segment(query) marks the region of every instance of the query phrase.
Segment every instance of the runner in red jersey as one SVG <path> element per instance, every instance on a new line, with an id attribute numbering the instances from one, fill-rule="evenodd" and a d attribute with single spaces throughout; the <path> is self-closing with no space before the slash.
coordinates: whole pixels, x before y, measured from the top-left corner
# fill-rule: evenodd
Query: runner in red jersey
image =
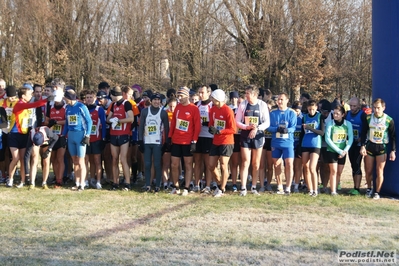
<path id="1" fill-rule="evenodd" d="M 173 187 L 171 194 L 180 194 L 180 191 L 178 182 L 178 175 L 181 157 L 184 157 L 185 173 L 185 184 L 186 186 L 183 192 L 183 196 L 188 194 L 188 189 L 193 173 L 193 153 L 196 149 L 196 145 L 201 128 L 201 122 L 199 110 L 197 107 L 189 102 L 189 89 L 186 87 L 181 87 L 178 91 L 177 96 L 180 101 L 175 110 L 171 123 L 169 134 L 168 143 L 172 142 L 171 155 L 171 163 Z"/>
<path id="2" fill-rule="evenodd" d="M 226 97 L 224 91 L 218 89 L 212 92 L 211 97 L 213 102 L 213 106 L 210 111 L 209 133 L 214 135 L 212 146 L 210 152 L 209 163 L 212 176 L 218 183 L 218 187 L 214 192 L 214 197 L 220 197 L 224 194 L 227 181 L 229 175 L 228 168 L 229 159 L 233 153 L 234 145 L 234 134 L 236 131 L 236 124 L 234 114 L 231 108 L 225 104 L 225 99 Z M 221 172 L 221 178 L 219 175 L 217 168 L 218 161 L 220 162 Z"/>

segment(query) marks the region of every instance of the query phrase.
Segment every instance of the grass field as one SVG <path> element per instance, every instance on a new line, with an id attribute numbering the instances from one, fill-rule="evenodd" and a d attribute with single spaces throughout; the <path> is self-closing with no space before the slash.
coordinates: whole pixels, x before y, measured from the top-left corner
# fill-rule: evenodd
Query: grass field
<path id="1" fill-rule="evenodd" d="M 73 192 L 68 189 L 54 190 L 45 190 L 10 189 L 0 186 L 0 236 L 0 265 L 224 265 L 318 265 L 337 264 L 337 251 L 342 249 L 357 250 L 397 250 L 399 245 L 398 201 L 388 199 L 374 200 L 361 196 L 351 197 L 343 195 L 336 197 L 321 194 L 316 199 L 303 194 L 294 194 L 289 197 L 274 194 L 250 195 L 243 197 L 233 194 L 218 198 L 196 194 L 185 197 L 173 196 L 163 193 L 157 195 L 141 193 L 138 184 L 136 190 L 128 192 L 89 189 L 82 192 Z M 350 177 L 344 176 L 344 187 L 351 188 Z"/>

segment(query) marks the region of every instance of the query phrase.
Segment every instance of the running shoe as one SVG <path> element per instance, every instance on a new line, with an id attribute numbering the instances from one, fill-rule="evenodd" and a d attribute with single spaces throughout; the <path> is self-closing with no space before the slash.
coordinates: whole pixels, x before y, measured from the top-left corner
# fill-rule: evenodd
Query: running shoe
<path id="1" fill-rule="evenodd" d="M 366 193 L 366 197 L 369 198 L 373 197 L 372 196 L 372 189 L 367 189 Z"/>
<path id="2" fill-rule="evenodd" d="M 35 189 L 35 185 L 31 185 L 33 184 L 29 185 L 28 189 L 30 190 L 34 190 Z"/>
<path id="3" fill-rule="evenodd" d="M 337 189 L 339 192 L 342 188 L 341 183 L 338 183 Z"/>
<path id="4" fill-rule="evenodd" d="M 111 188 L 108 190 L 114 191 L 119 190 L 119 186 L 115 184 L 112 184 Z"/>
<path id="5" fill-rule="evenodd" d="M 97 188 L 95 189 L 102 189 L 102 186 L 100 182 L 97 182 L 95 187 Z"/>
<path id="6" fill-rule="evenodd" d="M 172 195 L 179 195 L 180 193 L 180 189 L 173 188 L 171 192 L 169 193 Z"/>
<path id="7" fill-rule="evenodd" d="M 233 184 L 232 189 L 233 192 L 237 192 L 238 190 L 237 185 L 235 184 Z"/>
<path id="8" fill-rule="evenodd" d="M 6 178 L 2 177 L 0 179 L 0 184 L 5 183 L 6 183 Z"/>
<path id="9" fill-rule="evenodd" d="M 360 194 L 359 190 L 355 189 L 351 189 L 353 190 L 349 191 L 349 194 L 352 195 L 360 195 Z"/>
<path id="10" fill-rule="evenodd" d="M 374 193 L 373 199 L 376 200 L 380 199 L 380 195 L 378 193 Z"/>
<path id="11" fill-rule="evenodd" d="M 85 180 L 85 183 L 84 188 L 87 189 L 89 188 L 89 181 L 87 180 Z"/>
<path id="12" fill-rule="evenodd" d="M 217 193 L 213 196 L 215 197 L 219 198 L 217 197 L 222 197 L 224 194 L 222 190 L 218 189 Z"/>
<path id="13" fill-rule="evenodd" d="M 183 189 L 182 197 L 183 196 L 187 196 L 188 194 L 188 190 L 187 189 Z"/>
<path id="14" fill-rule="evenodd" d="M 297 188 L 295 188 L 294 191 L 294 193 L 299 193 L 299 189 Z"/>
<path id="15" fill-rule="evenodd" d="M 258 195 L 260 195 L 256 188 L 252 187 L 251 189 L 251 193 L 254 195 L 260 196 Z"/>
<path id="16" fill-rule="evenodd" d="M 283 195 L 286 193 L 284 191 L 283 188 L 279 188 L 276 192 L 276 194 Z"/>
<path id="17" fill-rule="evenodd" d="M 25 184 L 21 182 L 19 185 L 16 185 L 16 188 L 22 188 L 24 185 Z"/>
<path id="18" fill-rule="evenodd" d="M 97 184 L 96 180 L 93 178 L 91 178 L 90 181 L 90 185 L 92 188 L 96 188 L 96 184 Z"/>
<path id="19" fill-rule="evenodd" d="M 196 193 L 200 192 L 200 186 L 194 186 L 194 187 L 191 191 L 192 193 Z"/>
<path id="20" fill-rule="evenodd" d="M 43 190 L 48 190 L 48 185 L 47 184 L 43 184 L 42 187 Z"/>
<path id="21" fill-rule="evenodd" d="M 291 192 L 287 190 L 284 192 L 285 197 L 286 196 L 290 196 L 291 194 Z"/>
<path id="22" fill-rule="evenodd" d="M 129 183 L 125 183 L 123 189 L 122 190 L 126 191 L 130 191 L 131 189 L 131 185 Z"/>
<path id="23" fill-rule="evenodd" d="M 247 190 L 246 189 L 242 189 L 240 193 L 240 196 L 246 196 L 247 194 Z"/>
<path id="24" fill-rule="evenodd" d="M 331 196 L 338 196 L 338 193 L 336 192 L 331 192 Z"/>
<path id="25" fill-rule="evenodd" d="M 201 193 L 206 194 L 211 194 L 211 191 L 209 187 L 205 187 L 201 192 Z"/>
<path id="26" fill-rule="evenodd" d="M 154 194 L 158 194 L 160 192 L 160 188 L 158 187 L 156 187 L 154 191 Z"/>
<path id="27" fill-rule="evenodd" d="M 6 187 L 7 187 L 11 188 L 13 185 L 13 180 L 12 179 L 8 179 L 7 184 L 6 182 Z"/>
<path id="28" fill-rule="evenodd" d="M 145 193 L 147 193 L 151 192 L 151 187 L 149 186 L 148 185 L 145 189 Z"/>
<path id="29" fill-rule="evenodd" d="M 264 191 L 265 193 L 266 189 L 264 186 L 260 188 L 259 192 L 263 193 Z"/>
<path id="30" fill-rule="evenodd" d="M 58 189 L 62 188 L 62 184 L 60 183 L 55 183 L 54 185 L 54 189 Z"/>
<path id="31" fill-rule="evenodd" d="M 271 184 L 269 184 L 266 186 L 266 190 L 269 192 L 272 192 L 273 190 Z"/>
<path id="32" fill-rule="evenodd" d="M 313 192 L 312 195 L 312 197 L 317 197 L 318 193 L 317 195 L 317 192 Z"/>

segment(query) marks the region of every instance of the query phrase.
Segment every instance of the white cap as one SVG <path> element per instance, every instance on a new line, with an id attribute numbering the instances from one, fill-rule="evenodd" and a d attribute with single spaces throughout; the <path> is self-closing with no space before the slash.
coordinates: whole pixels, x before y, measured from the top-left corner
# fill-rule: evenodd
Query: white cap
<path id="1" fill-rule="evenodd" d="M 224 91 L 220 89 L 217 89 L 211 93 L 211 97 L 220 102 L 225 102 L 226 98 L 225 92 Z"/>

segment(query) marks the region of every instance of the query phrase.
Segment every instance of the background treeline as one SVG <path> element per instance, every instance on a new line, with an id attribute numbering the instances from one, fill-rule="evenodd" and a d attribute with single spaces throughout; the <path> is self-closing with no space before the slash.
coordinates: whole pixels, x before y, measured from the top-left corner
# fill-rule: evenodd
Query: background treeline
<path id="1" fill-rule="evenodd" d="M 140 84 L 145 88 L 162 91 L 168 88 L 186 85 L 194 88 L 198 85 L 215 83 L 227 91 L 239 89 L 250 82 L 272 90 L 273 94 L 284 90 L 296 99 L 301 91 L 307 91 L 317 98 L 322 96 L 332 98 L 339 94 L 346 96 L 353 95 L 369 98 L 371 93 L 371 0 L 132 0 L 0 0 L 0 76 L 10 84 L 20 85 L 27 80 L 43 84 L 55 77 L 62 77 L 66 82 L 80 88 L 94 88 L 103 79 L 111 84 Z"/>

